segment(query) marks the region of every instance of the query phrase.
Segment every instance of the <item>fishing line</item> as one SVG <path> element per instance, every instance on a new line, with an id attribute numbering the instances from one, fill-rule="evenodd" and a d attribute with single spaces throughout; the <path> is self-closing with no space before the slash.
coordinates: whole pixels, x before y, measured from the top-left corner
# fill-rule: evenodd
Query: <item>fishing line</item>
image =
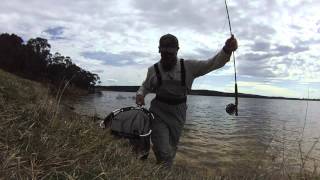
<path id="1" fill-rule="evenodd" d="M 226 14 L 225 19 L 223 22 L 224 22 L 223 26 L 218 29 L 217 33 L 218 35 L 223 33 L 225 31 L 227 20 L 227 16 Z M 219 41 L 218 44 L 217 49 L 216 49 L 214 54 L 217 54 L 221 49 L 218 48 L 223 46 L 223 42 Z"/>
<path id="2" fill-rule="evenodd" d="M 236 114 L 234 115 L 238 116 L 238 95 L 237 80 L 236 65 L 235 60 L 235 56 L 233 51 L 232 53 L 234 65 L 234 72 L 235 88 L 235 104 L 229 103 L 231 104 L 228 104 L 226 108 L 226 112 L 231 115 L 232 114 Z M 228 9 L 227 0 L 225 0 L 225 3 L 226 11 L 228 19 L 230 35 L 233 36 L 231 23 Z"/>

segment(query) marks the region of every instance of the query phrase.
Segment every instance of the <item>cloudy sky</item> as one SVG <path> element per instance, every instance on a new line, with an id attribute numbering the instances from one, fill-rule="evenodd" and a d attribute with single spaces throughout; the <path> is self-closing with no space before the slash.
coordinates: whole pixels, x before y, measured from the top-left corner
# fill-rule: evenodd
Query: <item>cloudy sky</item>
<path id="1" fill-rule="evenodd" d="M 159 37 L 164 34 L 171 33 L 178 37 L 180 45 L 179 57 L 186 59 L 195 59 L 204 60 L 216 54 L 223 47 L 225 40 L 230 36 L 224 1 L 222 0 L 159 0 L 155 1 L 147 0 L 79 0 L 75 1 L 59 0 L 2 0 L 0 7 L 0 33 L 14 33 L 26 40 L 31 38 L 40 37 L 48 39 L 52 47 L 52 53 L 59 52 L 63 55 L 71 57 L 74 63 L 83 68 L 98 74 L 101 78 L 102 85 L 140 85 L 145 78 L 148 67 L 159 60 L 158 47 Z M 307 97 L 309 92 L 311 98 L 320 98 L 320 0 L 228 0 L 229 10 L 233 32 L 238 40 L 239 48 L 235 54 L 237 67 L 239 92 L 275 96 L 298 97 Z M 209 74 L 197 79 L 193 85 L 193 89 L 204 89 L 233 92 L 233 63 L 231 62 L 222 68 Z"/>

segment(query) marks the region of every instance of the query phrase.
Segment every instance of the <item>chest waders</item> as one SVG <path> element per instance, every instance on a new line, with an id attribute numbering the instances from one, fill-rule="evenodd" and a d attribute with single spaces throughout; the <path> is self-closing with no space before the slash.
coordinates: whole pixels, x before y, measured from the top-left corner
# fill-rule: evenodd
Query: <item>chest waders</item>
<path id="1" fill-rule="evenodd" d="M 153 145 L 153 150 L 157 159 L 157 163 L 162 163 L 164 166 L 169 168 L 172 166 L 182 129 L 185 122 L 186 116 L 186 112 L 187 88 L 186 83 L 184 62 L 181 58 L 180 63 L 181 70 L 180 71 L 180 79 L 170 78 L 162 75 L 157 64 L 154 65 L 155 70 L 157 78 L 156 96 L 151 103 L 150 110 L 153 114 L 155 118 L 152 122 L 151 128 L 152 130 L 151 138 Z"/>
<path id="2" fill-rule="evenodd" d="M 185 78 L 185 71 L 184 62 L 182 58 L 180 61 L 181 72 L 180 80 L 167 79 L 163 80 L 158 65 L 158 63 L 154 65 L 155 70 L 157 78 L 156 99 L 159 101 L 172 105 L 177 105 L 182 103 L 186 103 L 187 98 L 186 93 L 187 92 Z M 175 94 L 171 93 L 175 91 Z"/>

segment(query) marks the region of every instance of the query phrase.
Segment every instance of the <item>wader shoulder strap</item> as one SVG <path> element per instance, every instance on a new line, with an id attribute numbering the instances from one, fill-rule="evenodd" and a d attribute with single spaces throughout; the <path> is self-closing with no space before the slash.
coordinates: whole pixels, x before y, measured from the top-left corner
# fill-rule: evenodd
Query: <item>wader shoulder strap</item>
<path id="1" fill-rule="evenodd" d="M 186 85 L 185 79 L 186 77 L 185 72 L 184 59 L 180 59 L 181 71 L 181 85 L 184 86 Z M 158 83 L 158 87 L 160 87 L 162 83 L 162 80 L 158 65 L 158 63 L 156 63 L 155 65 L 154 63 L 154 67 L 156 74 Z"/>
<path id="2" fill-rule="evenodd" d="M 158 63 L 156 63 L 155 65 L 154 63 L 154 68 L 156 73 L 157 79 L 157 86 L 160 87 L 162 83 L 162 80 L 158 65 Z"/>
<path id="3" fill-rule="evenodd" d="M 184 59 L 180 59 L 181 71 L 181 85 L 184 86 L 186 85 L 185 78 L 185 72 Z"/>

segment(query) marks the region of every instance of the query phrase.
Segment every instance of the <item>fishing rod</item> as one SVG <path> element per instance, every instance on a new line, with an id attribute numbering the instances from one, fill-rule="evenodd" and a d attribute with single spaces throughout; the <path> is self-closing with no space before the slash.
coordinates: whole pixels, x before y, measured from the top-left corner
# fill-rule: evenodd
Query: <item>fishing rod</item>
<path id="1" fill-rule="evenodd" d="M 234 65 L 234 72 L 235 88 L 235 104 L 231 103 L 226 106 L 226 112 L 231 115 L 234 114 L 236 115 L 234 116 L 238 116 L 238 95 L 237 78 L 236 68 L 235 57 L 234 52 L 232 52 L 233 59 Z M 226 11 L 228 19 L 230 35 L 233 37 L 232 29 L 231 24 L 229 13 L 228 9 L 227 0 L 225 0 L 225 3 Z"/>

